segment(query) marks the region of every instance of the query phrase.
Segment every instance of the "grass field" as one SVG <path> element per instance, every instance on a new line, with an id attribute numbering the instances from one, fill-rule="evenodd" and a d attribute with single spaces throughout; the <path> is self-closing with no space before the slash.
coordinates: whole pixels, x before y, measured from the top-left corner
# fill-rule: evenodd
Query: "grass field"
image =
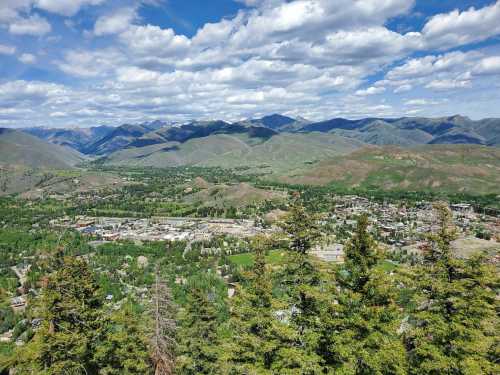
<path id="1" fill-rule="evenodd" d="M 252 266 L 254 262 L 255 257 L 254 253 L 241 253 L 243 254 L 238 254 L 230 256 L 229 259 L 235 264 L 241 266 Z M 277 265 L 282 264 L 286 262 L 286 252 L 283 250 L 271 250 L 266 257 L 266 262 L 271 265 Z"/>

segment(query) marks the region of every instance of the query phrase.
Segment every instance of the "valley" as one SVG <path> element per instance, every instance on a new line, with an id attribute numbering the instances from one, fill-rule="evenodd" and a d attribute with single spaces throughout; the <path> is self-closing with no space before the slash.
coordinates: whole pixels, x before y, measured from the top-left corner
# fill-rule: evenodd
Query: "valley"
<path id="1" fill-rule="evenodd" d="M 250 314 L 254 320 L 264 316 L 274 338 L 261 340 L 280 343 L 285 359 L 301 318 L 323 321 L 322 326 L 311 326 L 310 333 L 330 340 L 326 323 L 356 296 L 339 294 L 350 290 L 343 278 L 358 271 L 366 259 L 371 259 L 367 274 L 379 294 L 389 286 L 394 298 L 383 309 L 397 311 L 391 324 L 412 333 L 418 328 L 406 320 L 420 313 L 415 309 L 424 286 L 416 291 L 412 285 L 425 282 L 420 273 L 432 274 L 434 265 L 427 259 L 444 245 L 450 261 L 468 270 L 479 269 L 489 278 L 498 270 L 500 245 L 500 150 L 496 141 L 496 120 L 471 121 L 463 117 L 344 120 L 338 119 L 320 123 L 278 115 L 234 123 L 219 121 L 196 121 L 180 124 L 157 121 L 113 127 L 102 126 L 86 129 L 0 129 L 0 247 L 0 372 L 9 369 L 38 369 L 39 360 L 31 361 L 30 353 L 38 351 L 39 340 L 50 338 L 51 316 L 46 302 L 54 288 L 89 288 L 87 302 L 95 307 L 79 311 L 81 317 L 88 313 L 106 317 L 101 326 L 106 337 L 95 341 L 94 353 L 110 351 L 120 358 L 134 358 L 148 374 L 152 319 L 168 319 L 177 330 L 167 335 L 178 340 L 167 352 L 176 357 L 176 371 L 182 375 L 195 354 L 187 342 L 201 335 L 191 320 L 200 318 L 198 308 L 209 309 L 210 339 L 203 339 L 202 350 L 214 350 L 219 373 L 228 374 L 239 366 L 236 359 L 225 360 L 225 347 L 239 345 L 236 336 L 245 325 L 238 314 Z M 151 314 L 149 307 L 159 298 L 173 309 Z M 316 310 L 310 312 L 297 296 L 306 291 Z M 256 310 L 253 303 L 268 294 L 269 304 Z M 402 345 L 401 334 L 390 334 L 391 345 Z M 138 352 L 116 353 L 116 349 L 131 346 Z M 273 366 L 288 366 L 281 357 L 274 357 Z M 127 326 L 127 335 L 114 336 L 115 330 Z M 81 327 L 80 337 L 94 336 L 92 332 Z M 289 282 L 289 276 L 306 278 Z M 317 364 L 323 354 L 315 353 Z"/>

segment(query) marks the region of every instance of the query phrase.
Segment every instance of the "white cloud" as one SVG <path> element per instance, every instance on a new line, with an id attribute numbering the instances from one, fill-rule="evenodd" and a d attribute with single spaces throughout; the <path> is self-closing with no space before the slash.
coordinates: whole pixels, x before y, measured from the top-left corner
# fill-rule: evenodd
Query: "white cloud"
<path id="1" fill-rule="evenodd" d="M 18 18 L 20 10 L 21 11 L 25 12 L 29 11 L 32 1 L 33 0 L 2 0 L 0 8 L 0 23 L 8 23 Z"/>
<path id="2" fill-rule="evenodd" d="M 445 79 L 441 80 L 433 80 L 425 86 L 426 88 L 434 90 L 448 90 L 460 88 L 466 88 L 471 86 L 471 82 L 470 80 L 456 79 Z"/>
<path id="3" fill-rule="evenodd" d="M 19 58 L 19 62 L 20 61 L 24 64 L 32 64 L 36 63 L 37 59 L 35 55 L 27 53 L 23 53 Z"/>
<path id="4" fill-rule="evenodd" d="M 500 56 L 491 56 L 481 60 L 473 69 L 473 73 L 481 75 L 498 74 L 500 74 Z"/>
<path id="5" fill-rule="evenodd" d="M 240 0 L 252 8 L 239 11 L 235 16 L 204 25 L 191 38 L 176 33 L 173 29 L 147 24 L 142 25 L 134 7 L 123 8 L 123 2 L 110 2 L 116 11 L 103 14 L 99 8 L 93 30 L 86 30 L 82 46 L 63 51 L 55 57 L 45 56 L 43 50 L 36 51 L 39 60 L 46 58 L 64 73 L 72 76 L 76 89 L 48 97 L 41 93 L 34 99 L 15 100 L 0 97 L 4 102 L 27 109 L 37 108 L 37 114 L 30 114 L 30 121 L 37 117 L 41 123 L 67 121 L 65 117 L 50 114 L 69 114 L 76 124 L 95 124 L 100 120 L 115 123 L 165 117 L 182 120 L 189 118 L 221 118 L 229 120 L 249 117 L 257 113 L 283 112 L 315 119 L 337 116 L 359 117 L 370 116 L 395 116 L 417 111 L 445 112 L 450 104 L 442 102 L 436 107 L 433 90 L 450 90 L 446 94 L 458 101 L 481 90 L 482 97 L 489 96 L 498 102 L 498 95 L 489 89 L 494 86 L 487 74 L 496 74 L 498 49 L 488 47 L 477 51 L 444 53 L 439 51 L 479 38 L 483 40 L 496 31 L 487 16 L 488 30 L 478 29 L 477 14 L 486 15 L 486 10 L 495 11 L 495 7 L 469 10 L 458 14 L 459 22 L 447 14 L 431 18 L 422 31 L 402 32 L 387 28 L 388 20 L 406 13 L 414 6 L 414 0 Z M 0 9 L 0 19 L 7 27 L 23 17 L 34 17 L 38 8 L 63 15 L 76 14 L 82 6 L 99 4 L 105 1 L 19 0 L 19 7 L 14 0 L 0 0 L 9 2 L 10 15 Z M 77 19 L 67 19 L 66 24 L 77 32 L 82 26 Z M 426 52 L 427 56 L 412 57 L 415 51 Z M 371 78 L 385 73 L 385 77 L 376 82 Z M 139 1 L 126 1 L 126 7 L 136 5 Z M 20 111 L 8 115 L 23 117 Z"/>
<path id="6" fill-rule="evenodd" d="M 404 102 L 405 105 L 412 106 L 420 106 L 435 105 L 439 104 L 439 102 L 434 100 L 424 99 L 412 99 Z"/>
<path id="7" fill-rule="evenodd" d="M 407 92 L 411 90 L 412 90 L 413 86 L 409 84 L 402 84 L 393 90 L 394 93 L 398 93 Z"/>
<path id="8" fill-rule="evenodd" d="M 16 47 L 14 46 L 8 45 L 4 45 L 0 44 L 0 55 L 11 55 L 15 54 L 16 50 Z"/>
<path id="9" fill-rule="evenodd" d="M 117 73 L 117 77 L 120 82 L 135 83 L 150 83 L 156 80 L 160 77 L 159 73 L 152 71 L 135 67 L 126 67 L 118 69 Z"/>
<path id="10" fill-rule="evenodd" d="M 136 18 L 137 16 L 135 8 L 123 8 L 115 11 L 113 13 L 99 17 L 96 22 L 94 26 L 94 34 L 98 36 L 113 34 L 117 34 L 125 31 Z"/>
<path id="11" fill-rule="evenodd" d="M 59 118 L 62 117 L 66 117 L 68 114 L 67 113 L 58 111 L 59 112 L 53 112 L 48 115 L 51 117 Z"/>
<path id="12" fill-rule="evenodd" d="M 422 32 L 429 47 L 443 49 L 485 40 L 493 36 L 500 34 L 500 0 L 493 4 L 479 9 L 472 7 L 466 11 L 460 12 L 456 10 L 446 14 L 440 14 L 433 17 L 425 24 Z"/>
<path id="13" fill-rule="evenodd" d="M 38 36 L 48 34 L 51 30 L 51 26 L 49 22 L 44 18 L 36 14 L 25 18 L 20 18 L 10 23 L 9 27 L 9 31 L 11 34 L 22 35 L 29 35 Z"/>
<path id="14" fill-rule="evenodd" d="M 390 79 L 403 79 L 423 77 L 442 72 L 451 71 L 457 68 L 461 68 L 477 57 L 479 55 L 475 52 L 466 53 L 458 51 L 440 55 L 430 55 L 420 58 L 411 59 L 402 65 L 395 68 L 388 72 L 387 77 Z"/>
<path id="15" fill-rule="evenodd" d="M 386 91 L 385 87 L 375 87 L 373 86 L 366 89 L 357 90 L 355 93 L 355 95 L 360 96 L 367 96 L 380 94 Z"/>
<path id="16" fill-rule="evenodd" d="M 76 14 L 82 7 L 90 5 L 98 5 L 102 3 L 107 0 L 34 0 L 34 6 L 38 8 L 52 13 L 56 13 L 65 16 L 72 16 Z"/>
<path id="17" fill-rule="evenodd" d="M 49 98 L 64 94 L 67 92 L 64 86 L 52 83 L 33 81 L 30 82 L 21 80 L 4 83 L 0 85 L 0 98 L 5 101 L 14 100 L 33 100 L 43 98 Z"/>
<path id="18" fill-rule="evenodd" d="M 136 53 L 144 55 L 163 56 L 176 55 L 187 51 L 191 43 L 190 39 L 181 35 L 176 35 L 172 29 L 162 29 L 157 26 L 148 25 L 144 26 L 133 26 L 120 35 L 120 40 L 129 48 L 132 53 Z"/>
<path id="19" fill-rule="evenodd" d="M 116 66 L 126 61 L 126 58 L 120 53 L 112 49 L 105 50 L 97 51 L 75 50 L 67 51 L 63 61 L 56 61 L 56 64 L 60 70 L 70 75 L 89 78 L 103 76 L 107 75 L 114 70 Z"/>
<path id="20" fill-rule="evenodd" d="M 221 43 L 225 43 L 230 37 L 232 33 L 236 30 L 238 25 L 241 25 L 243 18 L 243 13 L 239 13 L 236 18 L 230 20 L 224 19 L 217 23 L 208 23 L 198 30 L 196 34 L 192 40 L 194 45 L 205 46 L 213 46 Z"/>

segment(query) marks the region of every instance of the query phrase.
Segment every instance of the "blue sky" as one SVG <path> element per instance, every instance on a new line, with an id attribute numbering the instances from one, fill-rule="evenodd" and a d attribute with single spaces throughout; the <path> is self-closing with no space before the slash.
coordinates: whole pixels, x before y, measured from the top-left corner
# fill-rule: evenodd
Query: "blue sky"
<path id="1" fill-rule="evenodd" d="M 233 121 L 277 112 L 317 120 L 338 117 L 357 118 L 371 116 L 384 117 L 465 115 L 475 119 L 500 116 L 500 0 L 210 0 L 1 0 L 0 5 L 0 126 L 9 127 L 33 126 L 89 126 L 161 119 L 179 121 L 194 119 L 221 119 Z"/>

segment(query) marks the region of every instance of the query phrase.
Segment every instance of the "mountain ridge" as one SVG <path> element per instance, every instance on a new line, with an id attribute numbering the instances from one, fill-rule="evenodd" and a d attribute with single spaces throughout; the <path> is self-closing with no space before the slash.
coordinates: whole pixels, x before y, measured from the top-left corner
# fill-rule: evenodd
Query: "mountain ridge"
<path id="1" fill-rule="evenodd" d="M 182 143 L 194 138 L 199 138 L 219 134 L 248 133 L 258 138 L 272 137 L 280 133 L 332 133 L 373 145 L 396 145 L 408 147 L 423 144 L 475 144 L 496 147 L 500 147 L 500 119 L 490 118 L 475 121 L 460 115 L 433 118 L 423 117 L 380 118 L 374 117 L 358 119 L 334 118 L 326 121 L 312 122 L 301 118 L 297 119 L 279 114 L 274 114 L 260 118 L 249 119 L 232 123 L 219 120 L 213 121 L 193 121 L 183 124 L 178 124 L 159 120 L 134 124 L 126 124 L 116 127 L 96 127 L 89 130 L 75 129 L 53 129 L 31 128 L 22 130 L 52 143 L 69 146 L 87 155 L 105 156 L 124 149 L 134 147 L 143 147 L 173 141 Z"/>

